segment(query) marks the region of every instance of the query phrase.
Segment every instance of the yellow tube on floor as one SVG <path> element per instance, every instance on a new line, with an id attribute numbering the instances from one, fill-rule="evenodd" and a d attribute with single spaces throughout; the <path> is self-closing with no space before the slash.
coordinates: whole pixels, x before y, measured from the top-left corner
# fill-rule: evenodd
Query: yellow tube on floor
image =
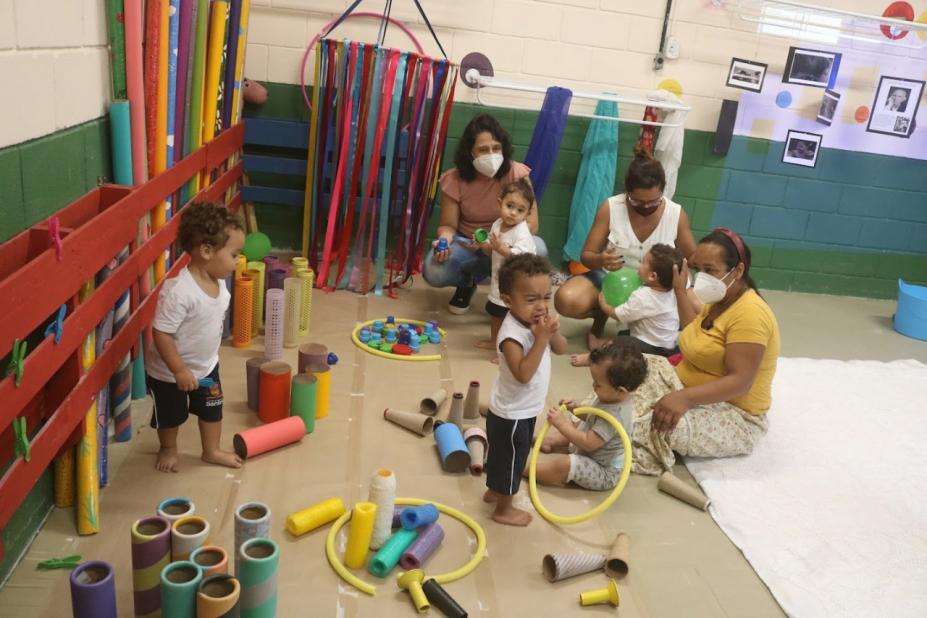
<path id="1" fill-rule="evenodd" d="M 317 380 L 316 411 L 315 416 L 316 420 L 324 418 L 329 415 L 331 376 L 331 372 L 328 365 L 310 365 L 309 371 Z"/>
<path id="2" fill-rule="evenodd" d="M 295 536 L 300 536 L 334 520 L 345 514 L 346 510 L 341 498 L 334 497 L 287 516 L 286 525 L 287 530 Z"/>
<path id="3" fill-rule="evenodd" d="M 368 552 L 377 510 L 376 504 L 369 502 L 360 502 L 355 504 L 351 514 L 351 520 L 344 560 L 346 566 L 353 569 L 361 569 L 366 562 Z"/>

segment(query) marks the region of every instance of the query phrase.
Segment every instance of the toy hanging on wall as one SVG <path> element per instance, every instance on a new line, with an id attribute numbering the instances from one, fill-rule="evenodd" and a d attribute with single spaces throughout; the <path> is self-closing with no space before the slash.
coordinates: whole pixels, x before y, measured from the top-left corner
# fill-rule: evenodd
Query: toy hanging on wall
<path id="1" fill-rule="evenodd" d="M 428 220 L 435 192 L 456 80 L 457 67 L 446 60 L 371 44 L 322 38 L 316 47 L 315 76 L 312 94 L 303 237 L 303 252 L 317 274 L 317 285 L 326 289 L 349 288 L 366 292 L 373 286 L 378 295 L 420 271 Z M 349 16 L 352 6 L 333 27 Z"/>

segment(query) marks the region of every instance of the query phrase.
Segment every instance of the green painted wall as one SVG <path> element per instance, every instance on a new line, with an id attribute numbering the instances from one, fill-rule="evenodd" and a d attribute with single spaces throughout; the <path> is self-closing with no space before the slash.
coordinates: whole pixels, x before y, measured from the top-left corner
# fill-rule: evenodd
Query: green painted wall
<path id="1" fill-rule="evenodd" d="M 102 118 L 45 137 L 0 150 L 0 243 L 47 217 L 97 185 L 99 177 L 110 177 L 110 147 L 108 121 Z M 49 467 L 44 473 L 3 532 L 4 555 L 0 565 L 0 582 L 4 582 L 28 547 L 53 505 L 53 489 L 52 474 Z M 5 470 L 10 462 L 0 462 L 0 468 Z"/>
<path id="2" fill-rule="evenodd" d="M 898 278 L 927 285 L 927 161 L 823 149 L 815 169 L 781 164 L 782 143 L 735 136 L 728 154 L 722 157 L 711 153 L 713 133 L 688 129 L 675 199 L 688 211 L 696 238 L 719 226 L 731 227 L 746 237 L 754 253 L 753 272 L 762 288 L 882 298 L 895 298 Z M 572 193 L 581 161 L 580 151 L 589 120 L 576 118 L 569 120 L 544 200 L 540 205 L 542 235 L 556 261 L 565 240 Z M 464 126 L 477 112 L 492 112 L 512 134 L 516 159 L 523 159 L 534 130 L 537 113 L 457 103 L 451 118 L 443 169 L 452 167 L 452 155 Z M 258 224 L 269 233 L 276 247 L 299 247 L 301 208 L 258 204 Z M 266 83 L 271 97 L 263 107 L 246 109 L 245 117 L 268 117 L 307 121 L 309 116 L 297 86 Z M 620 188 L 638 133 L 634 126 L 620 125 L 617 193 Z M 299 187 L 300 179 L 288 179 L 288 187 Z"/>

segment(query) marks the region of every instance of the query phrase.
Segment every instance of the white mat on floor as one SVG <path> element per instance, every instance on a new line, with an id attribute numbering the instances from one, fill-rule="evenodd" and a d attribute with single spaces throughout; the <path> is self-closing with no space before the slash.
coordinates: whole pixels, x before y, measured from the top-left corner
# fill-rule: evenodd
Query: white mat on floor
<path id="1" fill-rule="evenodd" d="M 898 618 L 927 616 L 927 376 L 927 365 L 914 361 L 890 362 L 781 359 L 775 380 L 769 432 L 750 456 L 715 460 L 687 459 L 686 465 L 712 500 L 711 515 L 741 550 L 788 614 L 795 617 L 872 616 Z"/>

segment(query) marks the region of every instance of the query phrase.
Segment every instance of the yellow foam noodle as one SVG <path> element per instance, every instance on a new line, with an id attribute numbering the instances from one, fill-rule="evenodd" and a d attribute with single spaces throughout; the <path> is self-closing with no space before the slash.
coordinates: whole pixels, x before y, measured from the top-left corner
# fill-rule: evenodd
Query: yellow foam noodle
<path id="1" fill-rule="evenodd" d="M 232 125 L 236 124 L 241 118 L 241 113 L 242 99 L 241 95 L 244 61 L 246 49 L 246 39 L 247 35 L 250 11 L 250 0 L 242 0 L 240 19 L 240 28 L 234 78 L 235 84 L 232 101 Z"/>
<path id="2" fill-rule="evenodd" d="M 331 373 L 330 368 L 326 365 L 311 365 L 309 371 L 317 380 L 316 411 L 315 416 L 316 420 L 326 418 L 329 414 L 330 395 L 331 383 Z"/>
<path id="3" fill-rule="evenodd" d="M 169 36 L 170 2 L 162 0 L 160 20 L 156 118 L 155 127 L 155 155 L 154 170 L 156 175 L 163 173 L 167 168 L 167 142 L 168 88 L 168 58 Z M 156 205 L 151 214 L 151 230 L 152 234 L 160 230 L 166 222 L 166 215 L 167 203 L 163 201 Z M 156 260 L 154 266 L 155 282 L 159 281 L 164 277 L 166 270 L 166 256 L 162 253 Z"/>
<path id="4" fill-rule="evenodd" d="M 223 44 L 225 40 L 226 26 L 229 6 L 227 0 L 213 0 L 211 7 L 209 37 L 208 42 L 205 85 L 203 107 L 203 144 L 210 142 L 215 136 L 215 121 L 217 110 L 219 82 L 221 69 Z"/>
<path id="5" fill-rule="evenodd" d="M 56 507 L 63 508 L 74 506 L 75 494 L 75 453 L 73 448 L 69 448 L 54 460 L 54 502 Z"/>
<path id="6" fill-rule="evenodd" d="M 345 513 L 345 507 L 341 499 L 337 497 L 333 497 L 287 516 L 286 527 L 289 532 L 295 536 L 300 536 L 337 519 Z"/>
<path id="7" fill-rule="evenodd" d="M 359 502 L 352 508 L 350 526 L 344 559 L 345 565 L 353 569 L 358 569 L 363 567 L 366 561 L 377 510 L 376 504 L 369 502 Z"/>

